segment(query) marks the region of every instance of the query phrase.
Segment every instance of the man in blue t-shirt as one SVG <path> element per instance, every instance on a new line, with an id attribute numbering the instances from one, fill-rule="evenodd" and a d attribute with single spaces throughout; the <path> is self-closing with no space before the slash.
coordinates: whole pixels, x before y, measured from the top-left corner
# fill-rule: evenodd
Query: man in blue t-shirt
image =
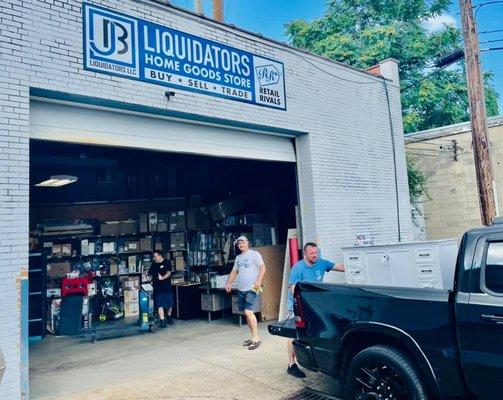
<path id="1" fill-rule="evenodd" d="M 318 257 L 318 248 L 316 243 L 309 242 L 304 245 L 303 252 L 304 257 L 293 266 L 290 273 L 287 313 L 288 317 L 293 317 L 293 293 L 296 283 L 301 281 L 314 282 L 322 282 L 325 272 L 332 271 L 337 271 L 344 272 L 344 266 L 342 263 L 336 264 L 331 261 L 324 259 Z M 298 378 L 304 378 L 306 375 L 297 365 L 293 348 L 293 340 L 289 338 L 287 345 L 288 358 L 289 364 L 287 369 L 287 373 Z"/>

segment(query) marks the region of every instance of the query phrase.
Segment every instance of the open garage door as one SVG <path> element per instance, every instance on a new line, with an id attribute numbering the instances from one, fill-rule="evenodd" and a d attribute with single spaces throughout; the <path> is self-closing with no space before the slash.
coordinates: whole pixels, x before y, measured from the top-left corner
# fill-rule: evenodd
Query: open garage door
<path id="1" fill-rule="evenodd" d="M 30 138 L 62 142 L 134 148 L 215 156 L 289 162 L 296 162 L 293 142 L 291 138 L 235 129 L 181 122 L 160 118 L 92 108 L 87 108 L 64 104 L 35 101 L 30 103 Z"/>

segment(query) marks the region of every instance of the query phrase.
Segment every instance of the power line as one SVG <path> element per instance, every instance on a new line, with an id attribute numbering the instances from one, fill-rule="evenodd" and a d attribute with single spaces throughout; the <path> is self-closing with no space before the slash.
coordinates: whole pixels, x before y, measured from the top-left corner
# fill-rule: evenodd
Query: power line
<path id="1" fill-rule="evenodd" d="M 503 47 L 497 47 L 493 48 L 481 49 L 482 52 L 492 51 L 496 51 L 503 50 Z"/>
<path id="2" fill-rule="evenodd" d="M 486 34 L 496 33 L 503 32 L 503 29 L 500 29 L 496 30 L 488 30 L 479 32 L 479 35 Z"/>
<path id="3" fill-rule="evenodd" d="M 422 78 L 407 86 L 400 90 L 403 92 L 415 86 L 420 83 L 429 78 L 435 74 L 448 67 L 450 64 L 446 65 L 445 65 L 426 75 Z"/>
<path id="4" fill-rule="evenodd" d="M 503 39 L 496 39 L 492 40 L 480 41 L 479 44 L 491 43 L 498 42 L 502 42 L 503 40 Z"/>

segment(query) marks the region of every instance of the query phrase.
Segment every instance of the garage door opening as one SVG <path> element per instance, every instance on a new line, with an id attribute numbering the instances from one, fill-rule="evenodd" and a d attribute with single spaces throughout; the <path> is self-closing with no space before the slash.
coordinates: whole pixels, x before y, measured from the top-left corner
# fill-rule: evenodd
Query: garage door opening
<path id="1" fill-rule="evenodd" d="M 297 193 L 295 163 L 202 156 L 167 152 L 30 140 L 30 204 L 29 335 L 35 340 L 51 335 L 85 336 L 86 332 L 109 326 L 113 328 L 102 330 L 121 337 L 124 320 L 138 328 L 142 310 L 138 300 L 155 249 L 162 250 L 173 266 L 172 282 L 175 287 L 176 298 L 173 308 L 173 317 L 181 320 L 227 318 L 235 318 L 235 300 L 219 291 L 232 267 L 235 256 L 234 240 L 244 233 L 263 256 L 269 270 L 261 306 L 257 311 L 263 320 L 278 318 L 285 243 L 288 229 L 296 226 Z M 54 176 L 72 177 L 72 182 L 58 187 L 36 186 Z"/>

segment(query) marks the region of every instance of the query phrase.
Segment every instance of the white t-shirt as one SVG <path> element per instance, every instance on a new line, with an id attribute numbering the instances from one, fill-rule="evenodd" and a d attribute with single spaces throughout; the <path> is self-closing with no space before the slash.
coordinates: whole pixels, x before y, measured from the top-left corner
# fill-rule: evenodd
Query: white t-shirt
<path id="1" fill-rule="evenodd" d="M 238 271 L 237 282 L 238 280 L 238 290 L 243 291 L 247 291 L 251 290 L 253 286 L 259 275 L 260 267 L 263 263 L 263 259 L 259 252 L 250 249 L 246 252 L 240 254 L 236 257 L 233 269 Z"/>

